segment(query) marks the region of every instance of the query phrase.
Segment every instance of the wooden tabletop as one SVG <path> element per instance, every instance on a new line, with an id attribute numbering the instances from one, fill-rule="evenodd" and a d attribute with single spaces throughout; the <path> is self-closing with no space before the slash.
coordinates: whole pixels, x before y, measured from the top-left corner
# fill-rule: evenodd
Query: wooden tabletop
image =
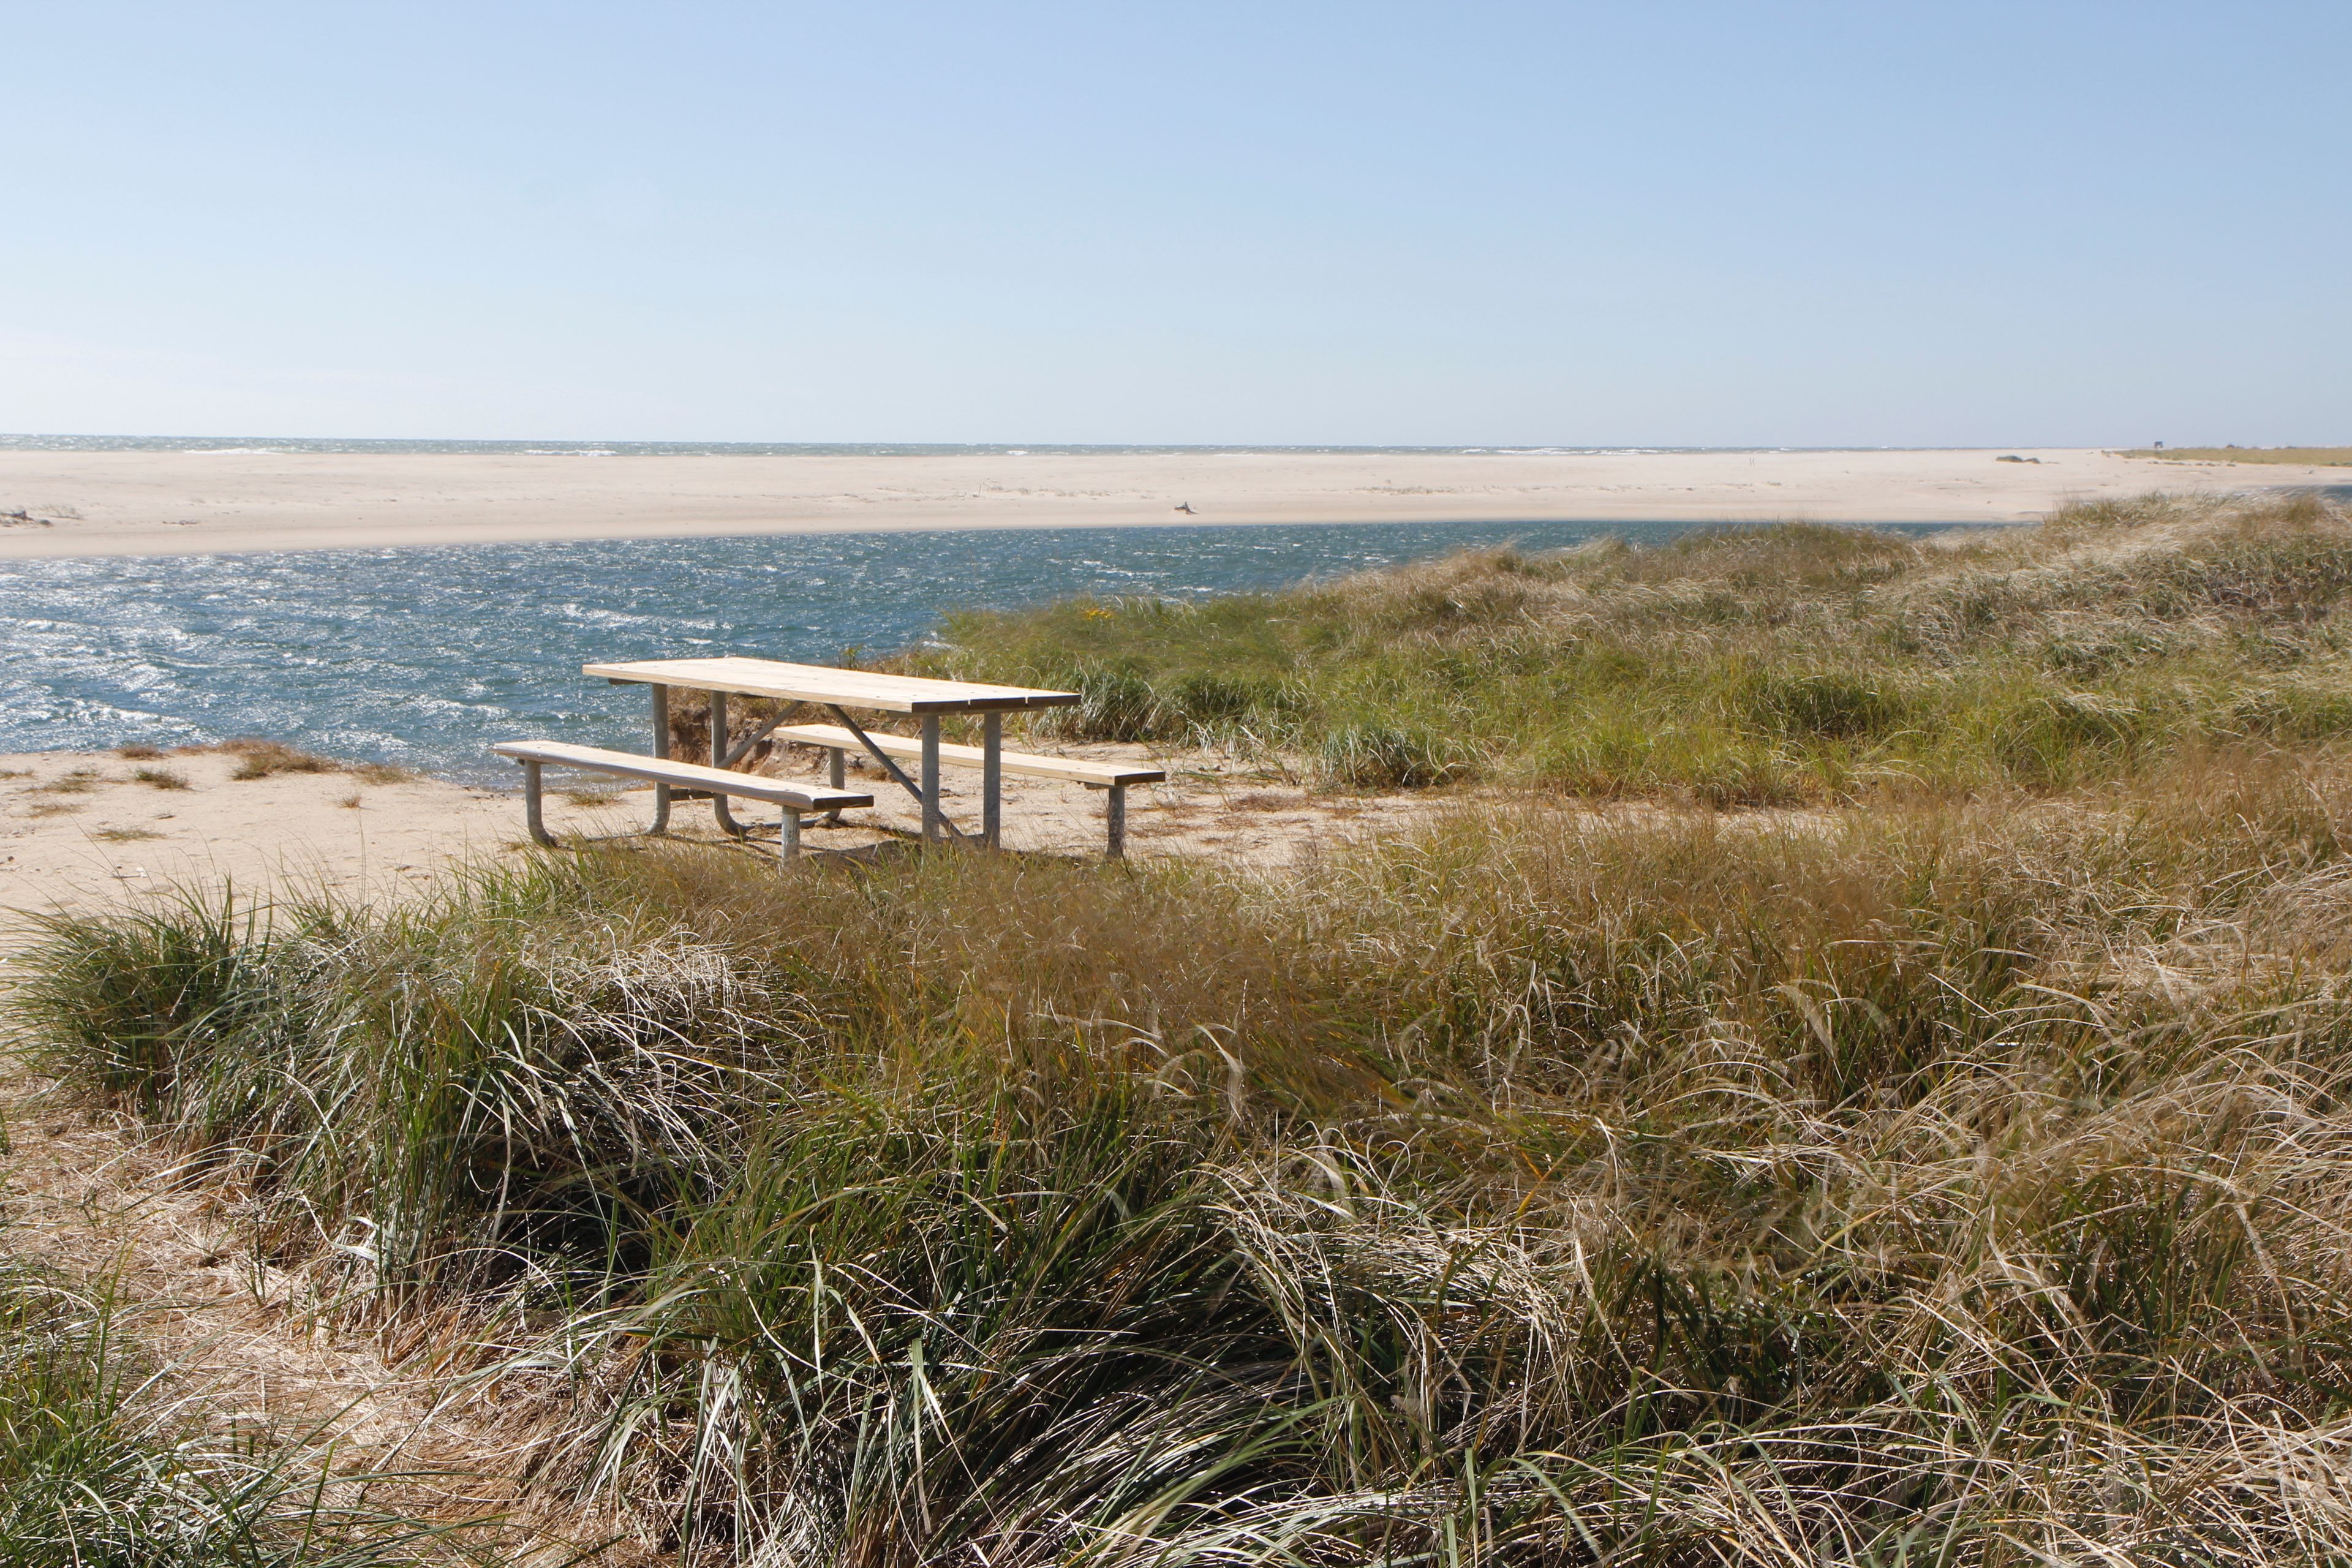
<path id="1" fill-rule="evenodd" d="M 1082 700 L 1077 693 L 1045 690 L 811 666 L 748 658 L 722 658 L 647 660 L 583 666 L 583 674 L 611 679 L 916 714 L 1021 710 L 1075 704 Z"/>

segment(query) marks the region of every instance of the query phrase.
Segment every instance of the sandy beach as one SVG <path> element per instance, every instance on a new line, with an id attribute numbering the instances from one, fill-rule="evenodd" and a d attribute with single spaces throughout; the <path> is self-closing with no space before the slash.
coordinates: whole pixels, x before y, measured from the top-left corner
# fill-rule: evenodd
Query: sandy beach
<path id="1" fill-rule="evenodd" d="M 2347 483 L 2346 468 L 2155 462 L 2090 449 L 2000 451 L 1987 449 L 1565 454 L 1262 453 L 897 456 L 549 456 L 266 452 L 0 452 L 0 512 L 29 519 L 0 523 L 0 558 L 374 547 L 441 543 L 921 529 L 1388 521 L 1763 521 L 2009 522 L 2033 520 L 2065 501 L 2147 492 Z"/>
<path id="2" fill-rule="evenodd" d="M 362 902 L 400 898 L 454 860 L 497 860 L 529 852 L 520 795 L 427 777 L 357 770 L 240 777 L 237 754 L 204 749 L 153 758 L 69 752 L 0 754 L 0 973 L 5 973 L 7 918 L 60 907 L 85 907 L 175 891 L 322 894 Z M 1324 847 L 1360 833 L 1390 832 L 1446 806 L 1449 796 L 1411 793 L 1322 798 L 1271 774 L 1189 752 L 1159 757 L 1171 780 L 1137 790 L 1129 818 L 1133 858 L 1192 857 L 1278 871 L 1310 846 Z M 1092 860 L 1103 853 L 1102 797 L 1063 784 L 1014 777 L 1005 780 L 1005 843 L 1016 850 Z M 635 842 L 651 796 L 582 774 L 550 791 L 548 822 L 565 840 L 612 836 Z M 855 775 L 877 799 L 835 827 L 811 824 L 805 842 L 818 855 L 913 837 L 919 820 L 909 800 L 861 767 Z M 675 837 L 722 845 L 707 806 L 680 805 L 672 822 Z M 951 777 L 944 788 L 950 816 L 970 822 L 979 809 L 971 780 Z M 818 753 L 797 752 L 764 771 L 819 780 Z M 1143 747 L 1097 745 L 1059 749 L 1097 758 L 1143 759 Z M 774 818 L 762 807 L 745 816 L 771 827 Z"/>

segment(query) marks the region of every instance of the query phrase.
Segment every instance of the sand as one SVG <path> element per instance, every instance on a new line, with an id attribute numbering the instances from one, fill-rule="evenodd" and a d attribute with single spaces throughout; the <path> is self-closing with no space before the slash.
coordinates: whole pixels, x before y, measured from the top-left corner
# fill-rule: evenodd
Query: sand
<path id="1" fill-rule="evenodd" d="M 373 784 L 357 773 L 289 773 L 237 780 L 237 757 L 209 752 L 152 759 L 68 752 L 0 755 L 0 920 L 50 909 L 100 907 L 146 895 L 235 888 L 260 895 L 326 891 L 345 899 L 383 901 L 425 885 L 447 861 L 505 859 L 528 853 L 520 795 L 420 777 Z M 1184 855 L 1271 872 L 1360 834 L 1391 832 L 1450 803 L 1444 794 L 1347 797 L 1310 795 L 1269 772 L 1206 754 L 1163 756 L 1170 782 L 1130 791 L 1128 853 L 1136 859 Z M 1027 853 L 1097 858 L 1106 846 L 1101 795 L 1053 781 L 1006 779 L 1005 846 Z M 549 793 L 548 820 L 558 835 L 632 837 L 650 814 L 649 792 L 611 789 L 591 775 L 550 776 L 578 790 Z M 819 854 L 907 841 L 919 826 L 911 798 L 887 783 L 854 770 L 853 785 L 876 795 L 876 807 L 847 813 L 840 827 L 809 826 L 804 841 Z M 768 807 L 738 805 L 738 816 L 768 828 L 768 843 L 748 850 L 724 843 L 707 804 L 680 803 L 673 809 L 675 836 L 709 844 L 710 853 L 772 854 L 773 817 Z M 974 828 L 979 816 L 976 776 L 950 771 L 942 786 L 950 816 Z M 818 752 L 795 753 L 763 771 L 819 779 Z M 1072 754 L 1139 759 L 1141 746 L 1076 746 Z M 136 777 L 141 769 L 175 775 L 186 787 L 159 788 Z M 0 931 L 0 969 L 9 936 Z"/>
<path id="2" fill-rule="evenodd" d="M 134 760 L 110 753 L 43 752 L 0 756 L 0 914 L 97 903 L 173 889 L 325 889 L 373 900 L 424 883 L 446 858 L 505 852 L 523 833 L 520 802 L 501 794 L 422 777 L 375 784 L 350 773 L 284 773 L 256 780 L 235 780 L 237 757 L 215 752 Z M 139 770 L 179 778 L 186 787 L 163 788 L 136 779 Z"/>
<path id="3" fill-rule="evenodd" d="M 1764 521 L 2010 522 L 2035 519 L 2063 501 L 2145 492 L 2345 483 L 2344 468 L 2154 462 L 2092 449 L 2024 451 L 2034 462 L 2003 462 L 1996 450 L 1522 454 L 1215 453 L 878 457 L 345 455 L 254 452 L 0 452 L 0 514 L 27 512 L 32 522 L 0 522 L 0 558 L 387 546 L 456 542 L 992 527 L 1392 521 Z"/>

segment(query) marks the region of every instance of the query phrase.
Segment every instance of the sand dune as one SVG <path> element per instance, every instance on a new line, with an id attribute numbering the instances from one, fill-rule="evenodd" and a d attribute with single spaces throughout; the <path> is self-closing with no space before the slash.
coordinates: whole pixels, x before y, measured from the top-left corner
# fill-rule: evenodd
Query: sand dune
<path id="1" fill-rule="evenodd" d="M 1991 450 L 1531 454 L 1309 454 L 605 457 L 229 452 L 55 452 L 0 451 L 0 514 L 24 511 L 34 521 L 0 523 L 0 558 L 350 547 L 482 542 L 1023 526 L 1454 520 L 1943 521 L 2000 522 L 2033 519 L 2067 500 L 2173 490 L 2345 482 L 2346 469 L 2149 462 L 2094 450 L 2038 450 L 2016 463 Z"/>

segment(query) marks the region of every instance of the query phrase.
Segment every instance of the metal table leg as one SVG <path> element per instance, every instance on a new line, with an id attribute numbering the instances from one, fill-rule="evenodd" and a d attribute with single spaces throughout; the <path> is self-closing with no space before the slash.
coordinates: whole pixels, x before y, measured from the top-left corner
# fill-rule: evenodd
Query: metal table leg
<path id="1" fill-rule="evenodd" d="M 983 718 L 982 814 L 982 843 L 991 849 L 1001 847 L 1002 785 L 1002 714 L 990 710 Z"/>
<path id="2" fill-rule="evenodd" d="M 709 694 L 710 766 L 724 769 L 730 760 L 727 742 L 726 693 L 713 689 Z M 742 838 L 748 836 L 748 828 L 733 820 L 726 795 L 714 795 L 712 798 L 716 821 L 722 830 L 732 837 Z"/>
<path id="3" fill-rule="evenodd" d="M 873 763 L 887 776 L 920 803 L 927 799 L 926 790 L 874 742 L 872 738 L 840 704 L 827 703 L 827 707 L 843 726 L 859 742 Z M 947 836 L 958 839 L 965 837 L 961 829 L 940 810 L 937 821 Z M 935 787 L 927 795 L 933 809 L 937 808 L 938 793 Z M 936 736 L 937 721 L 935 717 L 925 721 Z"/>
<path id="4" fill-rule="evenodd" d="M 664 685 L 655 684 L 650 687 L 654 742 L 650 755 L 666 761 L 670 756 L 670 737 L 668 713 L 669 689 Z M 655 784 L 655 808 L 653 823 L 647 830 L 649 834 L 658 835 L 667 832 L 671 806 L 670 785 L 657 781 Z"/>
<path id="5" fill-rule="evenodd" d="M 940 718 L 936 713 L 922 715 L 921 729 L 920 795 L 922 809 L 922 837 L 928 844 L 942 838 L 943 814 L 940 807 Z"/>

